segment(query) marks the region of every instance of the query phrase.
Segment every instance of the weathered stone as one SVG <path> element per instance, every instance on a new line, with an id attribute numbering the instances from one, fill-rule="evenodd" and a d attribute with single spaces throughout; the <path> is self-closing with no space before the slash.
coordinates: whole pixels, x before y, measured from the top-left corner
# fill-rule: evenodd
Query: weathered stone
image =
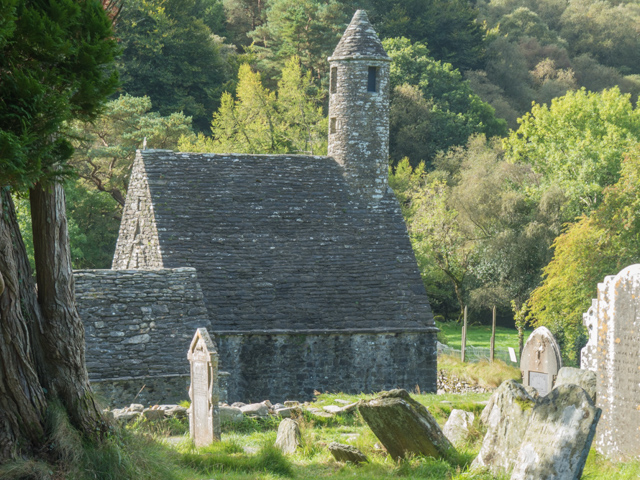
<path id="1" fill-rule="evenodd" d="M 128 411 L 133 412 L 138 412 L 142 413 L 144 409 L 144 406 L 141 404 L 132 404 L 128 407 Z"/>
<path id="2" fill-rule="evenodd" d="M 576 385 L 559 385 L 549 394 L 538 401 L 533 410 L 518 453 L 511 480 L 580 480 L 601 412 L 595 405 L 585 390 Z"/>
<path id="3" fill-rule="evenodd" d="M 183 419 L 187 418 L 187 408 L 181 406 L 175 405 L 174 405 L 169 408 L 165 410 L 165 414 L 169 417 L 172 417 L 178 419 Z"/>
<path id="4" fill-rule="evenodd" d="M 334 405 L 328 405 L 322 407 L 325 411 L 333 414 L 342 413 L 343 409 L 342 407 Z"/>
<path id="5" fill-rule="evenodd" d="M 279 426 L 275 446 L 278 447 L 284 454 L 293 454 L 301 444 L 301 435 L 298 423 L 294 420 L 286 418 L 281 421 Z"/>
<path id="6" fill-rule="evenodd" d="M 219 441 L 221 437 L 219 407 L 218 378 L 218 354 L 214 344 L 205 328 L 199 328 L 194 336 L 187 355 L 191 366 L 191 386 L 189 390 L 191 401 L 190 430 L 191 438 L 196 447 L 206 446 L 215 441 Z"/>
<path id="7" fill-rule="evenodd" d="M 486 467 L 494 474 L 501 474 L 512 469 L 529 422 L 529 418 L 536 401 L 526 390 L 522 385 L 511 380 L 502 383 L 494 393 L 485 409 L 489 413 L 481 415 L 486 419 L 487 431 L 478 455 L 471 465 L 472 469 Z"/>
<path id="8" fill-rule="evenodd" d="M 549 330 L 545 327 L 539 327 L 531 333 L 524 346 L 521 357 L 520 368 L 522 375 L 524 385 L 536 388 L 541 396 L 547 395 L 554 386 L 557 374 L 562 365 L 560 350 L 555 339 Z"/>
<path id="9" fill-rule="evenodd" d="M 356 464 L 361 463 L 368 462 L 367 457 L 358 449 L 352 446 L 338 443 L 337 442 L 333 442 L 328 445 L 328 448 L 331 453 L 336 461 L 341 462 L 348 462 Z"/>
<path id="10" fill-rule="evenodd" d="M 285 408 L 280 408 L 275 410 L 275 413 L 280 416 L 284 418 L 289 418 L 291 417 L 300 415 L 302 413 L 302 409 L 299 407 L 283 407 Z"/>
<path id="11" fill-rule="evenodd" d="M 284 404 L 285 407 L 296 407 L 300 406 L 300 402 L 296 401 L 285 401 Z"/>
<path id="12" fill-rule="evenodd" d="M 410 397 L 406 390 L 393 390 L 388 392 L 384 392 L 377 398 L 367 401 L 362 401 L 358 404 L 358 408 L 363 418 L 374 433 L 394 459 L 404 458 L 408 454 L 424 455 L 438 458 L 446 457 L 449 450 L 453 447 L 440 428 L 436 421 L 425 407 Z"/>
<path id="13" fill-rule="evenodd" d="M 165 418 L 165 411 L 160 409 L 145 409 L 143 412 L 144 417 L 148 420 L 150 421 L 154 421 L 161 420 Z"/>
<path id="14" fill-rule="evenodd" d="M 240 409 L 244 415 L 248 416 L 252 416 L 265 417 L 269 415 L 269 409 L 265 404 L 261 403 L 253 403 L 255 404 L 250 404 L 240 407 Z"/>
<path id="15" fill-rule="evenodd" d="M 471 465 L 471 469 L 486 468 L 494 475 L 503 475 L 513 470 L 512 480 L 571 480 L 579 478 L 591 444 L 600 413 L 584 389 L 575 385 L 559 385 L 548 395 L 536 399 L 530 396 L 522 386 L 513 381 L 503 383 L 493 395 L 488 421 L 488 429 L 478 456 Z"/>
<path id="16" fill-rule="evenodd" d="M 114 409 L 113 412 L 114 420 L 121 422 L 132 422 L 136 420 L 141 416 L 142 416 L 142 412 L 138 412 L 126 411 L 126 409 Z"/>
<path id="17" fill-rule="evenodd" d="M 596 394 L 597 380 L 595 372 L 588 370 L 581 369 L 570 367 L 564 367 L 559 370 L 556 382 L 556 387 L 569 384 L 577 385 L 583 388 L 594 402 L 596 402 Z"/>
<path id="18" fill-rule="evenodd" d="M 597 405 L 603 410 L 596 436 L 596 448 L 599 452 L 616 461 L 635 459 L 640 455 L 640 263 L 623 269 L 615 276 L 606 277 L 603 283 L 598 284 L 597 303 L 597 351 L 596 355 L 597 397 Z"/>
<path id="19" fill-rule="evenodd" d="M 598 316 L 598 308 L 597 299 L 592 299 L 592 304 L 588 310 L 583 315 L 583 325 L 587 328 L 588 334 L 588 341 L 584 348 L 581 351 L 581 369 L 597 371 L 597 356 Z"/>
<path id="20" fill-rule="evenodd" d="M 229 423 L 237 423 L 242 422 L 244 416 L 242 411 L 240 408 L 227 406 L 219 406 L 220 419 L 222 424 Z"/>
<path id="21" fill-rule="evenodd" d="M 443 428 L 443 433 L 454 446 L 459 447 L 465 444 L 469 434 L 469 430 L 473 423 L 475 418 L 473 413 L 458 409 L 453 409 L 450 414 L 448 419 Z"/>

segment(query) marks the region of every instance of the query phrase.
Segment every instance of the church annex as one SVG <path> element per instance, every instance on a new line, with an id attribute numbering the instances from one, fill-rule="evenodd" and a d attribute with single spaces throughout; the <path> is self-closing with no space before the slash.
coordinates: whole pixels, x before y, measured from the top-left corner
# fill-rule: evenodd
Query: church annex
<path id="1" fill-rule="evenodd" d="M 206 327 L 217 343 L 221 369 L 228 372 L 228 401 L 307 399 L 316 391 L 372 392 L 396 387 L 436 392 L 436 331 L 431 311 L 397 200 L 387 182 L 389 120 L 389 59 L 364 12 L 358 10 L 330 59 L 329 148 L 328 157 L 290 155 L 197 154 L 158 150 L 139 151 L 134 164 L 112 271 L 76 271 L 78 305 L 86 326 L 88 368 L 94 384 L 129 382 L 129 392 L 149 383 L 158 400 L 185 398 L 189 367 L 185 354 L 196 327 Z"/>

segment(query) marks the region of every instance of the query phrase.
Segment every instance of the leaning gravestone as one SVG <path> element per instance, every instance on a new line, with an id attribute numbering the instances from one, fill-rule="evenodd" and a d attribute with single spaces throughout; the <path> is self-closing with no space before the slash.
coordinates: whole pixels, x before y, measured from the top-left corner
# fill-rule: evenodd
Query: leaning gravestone
<path id="1" fill-rule="evenodd" d="M 596 450 L 614 460 L 622 460 L 639 457 L 640 451 L 640 265 L 636 264 L 625 268 L 614 277 L 607 277 L 604 282 L 598 285 L 597 302 L 597 349 L 596 353 L 597 401 L 603 412 L 596 438 Z"/>
<path id="2" fill-rule="evenodd" d="M 446 457 L 449 451 L 455 450 L 425 406 L 412 399 L 407 391 L 402 389 L 396 389 L 388 392 L 384 392 L 378 397 L 368 401 L 360 401 L 357 408 L 365 421 L 393 458 L 397 460 L 404 457 L 408 454 L 431 456 L 437 458 Z"/>
<path id="3" fill-rule="evenodd" d="M 188 352 L 188 358 L 190 362 L 191 378 L 190 394 L 191 402 L 190 429 L 191 438 L 196 447 L 209 445 L 215 441 L 219 441 L 221 433 L 220 428 L 218 373 L 218 355 L 216 347 L 205 328 L 199 328 L 196 332 Z"/>
<path id="4" fill-rule="evenodd" d="M 522 373 L 523 385 L 535 388 L 538 392 L 540 396 L 545 396 L 550 392 L 554 385 L 557 374 L 562 365 L 559 347 L 555 339 L 549 330 L 545 327 L 539 327 L 533 331 L 527 340 L 522 352 L 521 358 L 520 369 Z"/>

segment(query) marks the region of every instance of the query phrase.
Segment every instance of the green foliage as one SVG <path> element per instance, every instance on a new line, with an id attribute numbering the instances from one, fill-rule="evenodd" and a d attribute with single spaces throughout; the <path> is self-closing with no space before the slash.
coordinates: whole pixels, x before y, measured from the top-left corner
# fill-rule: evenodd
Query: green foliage
<path id="1" fill-rule="evenodd" d="M 568 199 L 567 214 L 569 219 L 582 213 L 591 211 L 601 202 L 603 188 L 616 182 L 620 173 L 620 163 L 624 152 L 640 140 L 640 109 L 633 107 L 629 95 L 624 95 L 616 88 L 598 93 L 590 93 L 583 89 L 555 99 L 549 107 L 545 105 L 534 105 L 530 114 L 525 115 L 520 121 L 521 125 L 517 132 L 513 132 L 505 142 L 506 152 L 512 161 L 531 165 L 535 172 L 541 174 L 540 193 L 552 186 L 561 187 Z"/>
<path id="2" fill-rule="evenodd" d="M 390 80 L 393 91 L 390 118 L 391 135 L 390 154 L 393 162 L 397 162 L 405 156 L 409 156 L 411 165 L 416 166 L 424 160 L 428 170 L 437 152 L 446 150 L 452 146 L 465 144 L 469 136 L 475 133 L 484 133 L 488 137 L 506 135 L 506 121 L 496 118 L 493 108 L 476 96 L 458 70 L 449 64 L 434 60 L 430 55 L 429 49 L 422 43 L 412 43 L 408 38 L 392 38 L 383 41 L 383 46 L 393 61 L 391 67 Z"/>
<path id="3" fill-rule="evenodd" d="M 549 189 L 539 200 L 528 194 L 527 187 L 539 180 L 528 165 L 515 165 L 505 160 L 499 142 L 487 142 L 483 136 L 471 137 L 466 147 L 456 147 L 437 157 L 434 170 L 421 179 L 423 169 L 413 174 L 407 160 L 402 161 L 390 178 L 390 184 L 404 206 L 403 211 L 426 288 L 437 312 L 446 314 L 451 301 L 451 289 L 447 284 L 453 287 L 459 317 L 464 305 L 469 303 L 478 309 L 494 306 L 508 308 L 512 299 L 522 304 L 540 281 L 542 268 L 549 262 L 551 254 L 548 248 L 560 230 L 564 197 L 558 189 Z"/>
<path id="4" fill-rule="evenodd" d="M 622 69 L 623 73 L 640 73 L 640 37 L 637 32 L 640 24 L 640 5 L 636 2 L 626 2 L 599 0 L 575 0 L 568 3 L 566 10 L 562 13 L 560 33 L 567 41 L 571 51 L 576 55 L 587 53 L 592 54 L 601 64 Z"/>
<path id="5" fill-rule="evenodd" d="M 254 50 L 258 56 L 258 65 L 261 70 L 268 72 L 267 78 L 281 71 L 293 56 L 298 57 L 307 71 L 311 72 L 316 79 L 325 79 L 329 66 L 327 60 L 337 44 L 349 20 L 345 6 L 337 0 L 322 1 L 318 0 L 269 0 L 266 12 L 266 22 L 248 34 L 254 41 Z"/>
<path id="6" fill-rule="evenodd" d="M 224 34 L 222 27 L 224 16 L 222 3 L 212 0 L 131 0 L 126 2 L 118 20 L 116 32 L 120 40 L 123 51 L 119 61 L 123 89 L 127 94 L 137 97 L 148 96 L 159 113 L 164 116 L 169 116 L 177 111 L 193 118 L 194 127 L 199 131 L 205 130 L 213 112 L 218 108 L 220 97 L 231 77 L 232 69 L 226 56 L 228 51 L 222 44 L 222 39 L 213 34 Z"/>
<path id="7" fill-rule="evenodd" d="M 3 160 L 0 164 L 0 184 L 18 187 L 29 186 L 46 177 L 60 176 L 67 173 L 66 161 L 73 151 L 61 127 L 63 123 L 74 118 L 93 119 L 108 95 L 114 91 L 118 76 L 109 68 L 117 51 L 111 28 L 111 23 L 99 1 L 52 0 L 47 2 L 32 2 L 25 0 L 11 0 L 0 7 L 0 69 L 3 73 L 0 85 L 0 153 Z"/>
<path id="8" fill-rule="evenodd" d="M 235 99 L 228 93 L 223 94 L 221 107 L 214 115 L 211 129 L 213 134 L 212 138 L 200 135 L 194 140 L 183 138 L 180 142 L 180 148 L 185 151 L 222 153 L 226 152 L 249 153 L 282 153 L 325 154 L 327 146 L 326 134 L 327 122 L 323 115 L 319 99 L 312 83 L 310 73 L 303 74 L 298 58 L 294 56 L 287 64 L 282 73 L 282 78 L 278 84 L 278 93 L 272 92 L 262 85 L 260 73 L 253 72 L 248 64 L 240 66 L 239 79 Z"/>
<path id="9" fill-rule="evenodd" d="M 381 38 L 406 37 L 412 42 L 428 45 L 433 56 L 437 60 L 452 64 L 455 68 L 464 69 L 477 68 L 482 65 L 484 49 L 483 39 L 484 31 L 477 19 L 477 11 L 468 0 L 361 0 L 360 4 L 365 8 L 374 27 Z"/>
<path id="10" fill-rule="evenodd" d="M 156 112 L 151 112 L 152 104 L 149 97 L 134 97 L 122 94 L 120 97 L 107 103 L 104 114 L 92 122 L 74 122 L 72 129 L 75 151 L 71 164 L 87 187 L 110 195 L 120 209 L 124 206 L 125 196 L 130 172 L 135 156 L 136 149 L 142 148 L 146 138 L 147 148 L 168 149 L 176 148 L 181 137 L 192 137 L 191 118 L 181 113 L 173 113 L 165 118 Z"/>
<path id="11" fill-rule="evenodd" d="M 604 190 L 604 199 L 598 208 L 589 216 L 584 215 L 576 222 L 568 226 L 566 231 L 554 241 L 555 252 L 552 260 L 544 270 L 545 279 L 542 285 L 533 292 L 529 301 L 531 310 L 530 316 L 536 325 L 545 325 L 557 336 L 567 361 L 574 364 L 578 361 L 580 349 L 586 340 L 586 333 L 582 323 L 582 313 L 586 311 L 596 293 L 596 286 L 607 275 L 615 275 L 625 266 L 640 262 L 640 199 L 640 146 L 636 148 L 623 160 L 620 181 Z"/>

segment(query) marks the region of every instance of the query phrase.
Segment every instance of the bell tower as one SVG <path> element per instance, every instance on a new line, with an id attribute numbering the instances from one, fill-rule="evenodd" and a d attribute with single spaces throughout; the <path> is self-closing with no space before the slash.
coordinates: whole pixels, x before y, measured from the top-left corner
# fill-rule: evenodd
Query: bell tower
<path id="1" fill-rule="evenodd" d="M 391 60 L 385 51 L 364 10 L 357 10 L 348 27 L 329 60 L 330 69 L 328 155 L 344 166 L 346 178 L 353 190 L 374 205 L 383 197 L 387 189 L 388 179 L 389 135 L 389 73 Z"/>

